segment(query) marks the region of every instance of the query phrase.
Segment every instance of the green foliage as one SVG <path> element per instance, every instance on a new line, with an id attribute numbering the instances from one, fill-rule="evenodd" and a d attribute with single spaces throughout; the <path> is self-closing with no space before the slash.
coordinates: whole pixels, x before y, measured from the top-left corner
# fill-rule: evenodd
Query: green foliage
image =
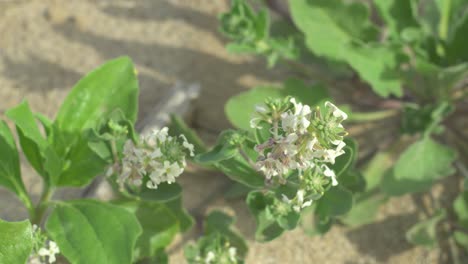
<path id="1" fill-rule="evenodd" d="M 32 230 L 30 222 L 27 220 L 20 222 L 7 222 L 0 219 L 0 263 L 26 263 L 31 252 L 33 245 L 33 241 Z"/>
<path id="2" fill-rule="evenodd" d="M 283 58 L 290 59 L 296 59 L 298 56 L 298 51 L 295 46 L 293 37 L 285 38 L 270 36 L 269 31 L 269 27 L 270 19 L 267 11 L 263 10 L 256 12 L 247 4 L 245 0 L 234 0 L 228 13 L 223 13 L 220 17 L 220 31 L 234 42 L 227 45 L 227 50 L 233 53 L 250 53 L 267 56 L 268 67 L 273 67 L 279 59 Z"/>
<path id="3" fill-rule="evenodd" d="M 67 97 L 61 107 L 54 123 L 58 134 L 54 138 L 55 148 L 59 150 L 60 156 L 65 157 L 65 167 L 60 178 L 59 186 L 81 186 L 87 183 L 98 174 L 103 172 L 107 164 L 88 144 L 92 137 L 90 131 L 102 125 L 102 119 L 110 116 L 117 108 L 132 125 L 136 119 L 138 107 L 137 101 L 138 97 L 138 85 L 135 69 L 130 59 L 125 56 L 108 62 L 90 73 L 78 82 Z"/>
<path id="4" fill-rule="evenodd" d="M 23 199 L 27 199 L 27 194 L 23 183 L 21 177 L 19 159 L 18 153 L 15 142 L 10 130 L 5 122 L 1 120 L 0 125 L 0 185 L 1 185 L 7 188 Z"/>
<path id="5" fill-rule="evenodd" d="M 331 228 L 334 221 L 334 219 L 330 217 L 323 217 L 318 214 L 315 214 L 315 206 L 313 206 L 309 209 L 308 209 L 301 215 L 300 224 L 305 233 L 310 236 L 323 235 L 328 232 Z"/>
<path id="6" fill-rule="evenodd" d="M 186 136 L 188 141 L 192 144 L 193 144 L 195 149 L 195 153 L 206 151 L 207 148 L 204 143 L 199 137 L 196 132 L 189 127 L 184 121 L 181 117 L 175 115 L 171 115 L 171 121 L 169 125 L 169 132 L 174 134 L 172 135 L 177 136 L 182 134 Z"/>
<path id="7" fill-rule="evenodd" d="M 242 145 L 245 139 L 243 135 L 237 131 L 229 130 L 224 130 L 219 136 L 216 144 L 211 150 L 204 153 L 200 154 L 195 157 L 195 162 L 203 164 L 210 164 L 217 163 L 222 161 L 230 159 L 239 154 L 239 149 Z"/>
<path id="8" fill-rule="evenodd" d="M 427 105 L 421 107 L 415 104 L 406 104 L 403 110 L 402 123 L 402 133 L 414 134 L 417 133 L 423 133 L 426 135 L 435 134 L 439 134 L 443 132 L 444 128 L 440 123 L 451 113 L 454 111 L 454 107 L 447 102 L 443 102 L 437 105 Z"/>
<path id="9" fill-rule="evenodd" d="M 406 236 L 407 240 L 415 245 L 419 245 L 431 248 L 437 245 L 437 240 L 436 233 L 437 229 L 437 224 L 441 221 L 446 217 L 446 213 L 444 210 L 440 209 L 430 218 L 420 222 L 415 225 L 411 227 L 411 229 L 407 231 Z"/>
<path id="10" fill-rule="evenodd" d="M 346 214 L 352 208 L 353 202 L 353 197 L 351 192 L 342 186 L 338 185 L 338 186 L 330 188 L 323 196 L 320 200 L 317 201 L 317 206 L 316 211 L 322 218 L 338 216 Z"/>
<path id="11" fill-rule="evenodd" d="M 178 218 L 178 215 L 173 212 L 170 207 L 163 203 L 151 202 L 126 201 L 118 204 L 128 210 L 135 215 L 142 228 L 142 232 L 137 241 L 135 246 L 133 259 L 139 261 L 160 256 L 165 247 L 171 243 L 177 233 L 182 230 L 181 222 Z"/>
<path id="12" fill-rule="evenodd" d="M 402 33 L 410 28 L 418 27 L 418 23 L 413 16 L 411 5 L 411 1 L 403 0 L 374 0 L 374 3 L 378 10 L 381 16 L 384 20 L 393 38 L 398 39 L 402 38 Z"/>
<path id="13" fill-rule="evenodd" d="M 458 226 L 464 229 L 468 228 L 468 193 L 467 191 L 463 191 L 455 200 L 453 204 L 453 208 L 455 212 L 457 218 L 456 222 Z M 455 230 L 453 234 L 454 239 L 462 246 L 467 249 L 468 249 L 468 236 L 464 230 Z"/>
<path id="14" fill-rule="evenodd" d="M 255 236 L 256 240 L 264 242 L 273 240 L 282 234 L 284 230 L 278 222 L 287 222 L 287 216 L 281 216 L 282 219 L 273 215 L 271 211 L 272 209 L 274 198 L 269 194 L 266 195 L 259 191 L 254 191 L 249 193 L 247 197 L 247 204 L 251 213 L 253 214 L 256 220 L 256 229 Z"/>
<path id="15" fill-rule="evenodd" d="M 426 190 L 431 186 L 434 181 L 453 174 L 454 170 L 452 164 L 456 157 L 455 151 L 448 147 L 440 144 L 428 137 L 424 138 L 410 145 L 400 156 L 397 161 L 393 170 L 385 176 L 381 186 L 383 191 L 391 195 L 401 195 L 410 192 L 416 192 Z"/>
<path id="16" fill-rule="evenodd" d="M 402 96 L 401 82 L 399 75 L 395 70 L 402 60 L 402 54 L 395 45 L 381 45 L 377 43 L 377 30 L 368 19 L 368 10 L 365 5 L 357 2 L 347 4 L 338 0 L 323 0 L 315 1 L 299 0 L 290 2 L 291 11 L 295 23 L 305 36 L 307 46 L 314 54 L 334 60 L 346 62 L 359 73 L 360 77 L 371 84 L 375 92 L 382 96 L 387 97 L 392 94 Z"/>
<path id="17" fill-rule="evenodd" d="M 128 58 L 119 58 L 109 62 L 84 77 L 72 90 L 63 103 L 54 122 L 39 114 L 32 113 L 26 101 L 7 111 L 6 115 L 15 123 L 22 149 L 31 165 L 44 179 L 47 185 L 54 186 L 82 186 L 88 183 L 96 176 L 104 171 L 110 160 L 110 152 L 104 148 L 109 138 L 104 128 L 110 120 L 126 125 L 129 131 L 130 137 L 134 137 L 133 124 L 136 120 L 137 106 L 138 86 L 133 65 Z M 43 126 L 47 135 L 42 134 L 36 122 L 36 116 Z"/>
<path id="18" fill-rule="evenodd" d="M 116 206 L 92 200 L 77 200 L 57 204 L 48 219 L 46 224 L 46 228 L 51 237 L 58 245 L 61 251 L 66 258 L 73 263 L 77 264 L 86 263 L 110 263 L 115 264 L 119 263 L 126 264 L 131 262 L 133 257 L 133 249 L 142 230 L 142 229 L 135 215 L 123 209 Z"/>
<path id="19" fill-rule="evenodd" d="M 377 215 L 378 210 L 383 203 L 388 200 L 382 193 L 373 193 L 367 193 L 361 194 L 355 197 L 355 201 L 351 210 L 347 214 L 340 218 L 340 222 L 341 221 L 348 226 L 352 227 L 356 227 L 372 223 L 375 219 Z"/>
<path id="20" fill-rule="evenodd" d="M 138 105 L 138 83 L 136 77 L 136 72 L 132 62 L 128 57 L 122 57 L 106 62 L 105 64 L 89 73 L 78 82 L 66 98 L 59 110 L 56 117 L 55 122 L 61 130 L 69 132 L 80 132 L 87 128 L 93 128 L 99 123 L 102 117 L 110 113 L 115 109 L 120 109 L 130 121 L 134 123 L 136 121 Z"/>
<path id="21" fill-rule="evenodd" d="M 230 226 L 234 223 L 234 219 L 230 216 L 220 211 L 212 211 L 206 218 L 204 224 L 204 235 L 195 243 L 186 246 L 184 252 L 188 263 L 193 264 L 210 263 L 210 262 L 222 264 L 242 264 L 247 252 L 247 245 L 245 241 L 237 231 Z"/>
<path id="22" fill-rule="evenodd" d="M 7 111 L 6 114 L 15 124 L 17 129 L 21 146 L 29 162 L 44 179 L 47 184 L 56 185 L 59 179 L 63 165 L 62 161 L 49 142 L 42 135 L 27 102 L 23 101 L 21 104 Z"/>
<path id="23" fill-rule="evenodd" d="M 241 258 L 245 258 L 248 250 L 247 243 L 238 231 L 232 227 L 235 222 L 234 218 L 221 211 L 211 211 L 205 220 L 204 227 L 206 234 L 218 233 L 226 237 L 229 241 L 231 245 L 237 249 L 237 253 Z"/>
<path id="24" fill-rule="evenodd" d="M 138 193 L 132 193 L 135 197 L 141 200 L 146 201 L 150 201 L 163 202 L 172 200 L 177 198 L 181 196 L 182 191 L 182 187 L 177 183 L 162 183 L 158 186 L 157 190 L 149 189 L 143 189 Z"/>

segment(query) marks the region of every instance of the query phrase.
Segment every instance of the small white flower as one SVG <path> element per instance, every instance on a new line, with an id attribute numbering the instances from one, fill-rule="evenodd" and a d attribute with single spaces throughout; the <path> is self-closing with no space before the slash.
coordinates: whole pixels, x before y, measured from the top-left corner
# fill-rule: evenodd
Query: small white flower
<path id="1" fill-rule="evenodd" d="M 49 248 L 42 248 L 38 251 L 38 255 L 42 257 L 47 257 L 48 259 L 48 263 L 53 263 L 57 260 L 56 259 L 55 255 L 59 253 L 60 251 L 57 245 L 54 241 L 49 241 Z"/>
<path id="2" fill-rule="evenodd" d="M 153 159 L 157 158 L 162 157 L 163 154 L 162 153 L 160 149 L 158 148 L 157 148 L 153 150 L 149 156 L 152 160 Z"/>
<path id="3" fill-rule="evenodd" d="M 230 260 L 234 262 L 236 261 L 237 249 L 233 247 L 230 247 L 228 250 Z"/>
<path id="4" fill-rule="evenodd" d="M 302 209 L 307 207 L 311 205 L 313 201 L 312 200 L 304 201 L 304 199 L 305 191 L 300 189 L 300 190 L 297 191 L 295 199 L 291 200 L 286 196 L 287 195 L 282 194 L 282 201 L 288 204 L 292 204 L 293 210 L 299 213 Z"/>
<path id="5" fill-rule="evenodd" d="M 168 136 L 168 127 L 165 127 L 159 130 L 155 129 L 149 136 L 148 141 L 154 144 L 155 144 L 155 139 L 159 140 L 162 143 L 171 138 L 172 137 Z"/>
<path id="6" fill-rule="evenodd" d="M 206 256 L 205 259 L 205 264 L 209 264 L 213 262 L 214 261 L 216 256 L 215 256 L 214 252 L 210 251 L 209 251 Z"/>
<path id="7" fill-rule="evenodd" d="M 298 190 L 296 195 L 297 201 L 297 205 L 292 208 L 297 212 L 298 212 L 302 211 L 300 210 L 311 205 L 312 204 L 312 200 L 304 201 L 304 197 L 305 191 L 300 189 L 301 190 Z"/>
<path id="8" fill-rule="evenodd" d="M 257 162 L 256 164 L 257 170 L 263 172 L 267 179 L 270 179 L 275 176 L 280 175 L 286 174 L 288 170 L 288 167 L 284 166 L 280 161 L 276 159 L 271 157 L 271 153 L 268 153 L 268 155 L 266 159 Z"/>
<path id="9" fill-rule="evenodd" d="M 336 176 L 333 170 L 332 170 L 327 166 L 324 163 L 323 165 L 322 163 L 321 168 L 323 172 L 326 177 L 330 177 L 332 181 L 332 186 L 334 186 L 338 185 L 338 181 L 336 180 Z"/>
<path id="10" fill-rule="evenodd" d="M 189 150 L 190 154 L 190 156 L 194 157 L 194 145 L 189 143 L 187 139 L 184 135 L 180 135 L 180 136 L 183 140 L 183 147 L 184 147 Z"/>
<path id="11" fill-rule="evenodd" d="M 345 152 L 343 149 L 346 145 L 344 141 L 335 141 L 331 143 L 337 145 L 336 149 L 327 149 L 319 151 L 318 153 L 320 153 L 320 157 L 323 158 L 323 161 L 329 163 L 334 164 L 335 162 L 336 157 L 337 157 L 345 153 Z"/>
<path id="12" fill-rule="evenodd" d="M 333 104 L 331 102 L 327 101 L 326 103 L 325 101 L 325 106 L 331 109 L 333 112 L 332 111 L 334 117 L 341 118 L 342 120 L 346 120 L 348 117 L 348 115 Z"/>
<path id="13" fill-rule="evenodd" d="M 296 154 L 298 150 L 296 145 L 294 143 L 298 138 L 297 134 L 290 134 L 285 137 L 279 140 L 278 142 L 278 146 L 286 156 L 292 156 Z"/>
<path id="14" fill-rule="evenodd" d="M 294 104 L 294 114 L 289 111 L 281 115 L 282 121 L 281 119 L 281 124 L 284 131 L 303 133 L 305 133 L 310 124 L 309 115 L 311 114 L 311 110 L 308 105 L 304 105 L 300 103 L 297 103 L 295 99 L 291 97 L 290 102 Z"/>
<path id="15" fill-rule="evenodd" d="M 183 171 L 184 170 L 182 167 L 181 168 L 177 162 L 171 163 L 167 161 L 164 162 L 164 167 L 168 183 L 172 183 L 175 182 L 175 178 L 179 176 Z"/>

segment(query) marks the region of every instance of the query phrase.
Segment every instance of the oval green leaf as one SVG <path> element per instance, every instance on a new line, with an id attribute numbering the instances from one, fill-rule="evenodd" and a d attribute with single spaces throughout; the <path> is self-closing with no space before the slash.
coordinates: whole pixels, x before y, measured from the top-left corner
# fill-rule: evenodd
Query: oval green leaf
<path id="1" fill-rule="evenodd" d="M 77 264 L 87 264 L 91 263 L 110 264 L 128 264 L 132 262 L 133 256 L 133 250 L 137 240 L 142 231 L 141 227 L 135 215 L 120 207 L 92 200 L 77 200 L 58 204 L 54 209 L 48 219 L 46 224 L 46 228 L 51 237 L 59 246 L 62 254 L 72 263 Z"/>
<path id="2" fill-rule="evenodd" d="M 30 222 L 27 220 L 20 222 L 7 222 L 0 219 L 0 263 L 12 263 L 25 263 L 31 253 L 32 247 L 32 230 Z"/>

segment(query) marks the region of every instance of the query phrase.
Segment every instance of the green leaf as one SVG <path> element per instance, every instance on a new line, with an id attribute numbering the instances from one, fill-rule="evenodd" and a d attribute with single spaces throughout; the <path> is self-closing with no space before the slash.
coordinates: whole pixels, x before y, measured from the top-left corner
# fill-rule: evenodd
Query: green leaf
<path id="1" fill-rule="evenodd" d="M 133 124 L 137 115 L 138 85 L 135 69 L 130 59 L 126 57 L 121 57 L 108 62 L 88 74 L 77 83 L 65 100 L 60 108 L 53 126 L 55 127 L 53 138 L 54 147 L 65 160 L 65 167 L 61 175 L 58 185 L 63 186 L 81 186 L 87 184 L 97 175 L 104 172 L 107 162 L 96 151 L 96 145 L 88 144 L 95 136 L 95 129 L 101 125 L 110 116 L 117 111 L 123 113 L 124 119 Z"/>
<path id="2" fill-rule="evenodd" d="M 298 28 L 304 33 L 307 47 L 315 54 L 329 59 L 346 62 L 366 81 L 370 83 L 375 92 L 386 98 L 391 94 L 402 96 L 401 80 L 398 72 L 398 66 L 402 58 L 401 53 L 396 47 L 382 45 L 377 43 L 377 31 L 368 18 L 369 12 L 365 4 L 354 2 L 347 4 L 340 0 L 317 0 L 313 1 L 303 0 L 289 1 L 293 19 Z"/>
<path id="3" fill-rule="evenodd" d="M 71 262 L 75 264 L 101 263 L 104 264 L 126 264 L 131 263 L 133 251 L 136 242 L 142 231 L 141 227 L 135 215 L 122 208 L 112 205 L 92 200 L 77 200 L 64 203 L 59 203 L 54 209 L 48 219 L 46 224 L 46 228 L 51 237 L 59 246 L 62 254 Z"/>
<path id="4" fill-rule="evenodd" d="M 465 192 L 460 193 L 453 203 L 453 207 L 458 219 L 461 220 L 468 220 L 468 191 L 463 191 Z"/>
<path id="5" fill-rule="evenodd" d="M 345 215 L 339 218 L 343 223 L 351 227 L 356 227 L 360 226 L 374 222 L 380 207 L 388 198 L 381 194 L 372 192 L 368 192 L 370 193 L 365 193 L 356 197 L 355 202 L 351 210 Z"/>
<path id="6" fill-rule="evenodd" d="M 423 139 L 412 144 L 401 154 L 395 165 L 394 170 L 395 179 L 399 180 L 428 181 L 440 179 L 453 173 L 454 171 L 452 164 L 456 157 L 456 152 L 452 149 L 446 146 L 440 144 L 425 136 Z"/>
<path id="7" fill-rule="evenodd" d="M 58 184 L 60 186 L 82 186 L 87 184 L 95 177 L 99 174 L 104 172 L 109 163 L 100 157 L 93 146 L 93 144 L 89 144 L 93 137 L 93 133 L 91 129 L 88 129 L 80 135 L 74 135 L 73 137 L 76 141 L 67 147 L 68 151 L 67 155 L 64 156 L 66 165 L 61 174 Z"/>
<path id="8" fill-rule="evenodd" d="M 177 136 L 182 134 L 185 135 L 188 141 L 189 142 L 194 145 L 195 153 L 198 153 L 203 152 L 207 150 L 207 147 L 194 130 L 189 127 L 181 117 L 175 115 L 171 115 L 171 121 L 169 125 L 169 133 L 174 136 Z"/>
<path id="9" fill-rule="evenodd" d="M 150 201 L 163 202 L 172 200 L 177 198 L 181 196 L 182 191 L 182 187 L 177 183 L 161 183 L 158 187 L 157 189 L 153 189 L 143 188 L 143 190 L 138 194 L 137 195 L 141 200 L 146 201 Z"/>
<path id="10" fill-rule="evenodd" d="M 148 257 L 154 257 L 158 255 L 160 250 L 163 249 L 171 243 L 178 232 L 180 228 L 178 219 L 177 218 L 168 207 L 161 203 L 149 202 L 131 202 L 125 204 L 124 207 L 130 210 L 130 212 L 136 216 L 142 228 L 142 234 L 138 239 L 135 248 L 135 254 L 134 259 L 142 259 Z"/>
<path id="11" fill-rule="evenodd" d="M 466 38 L 466 32 L 468 32 L 468 17 L 467 13 L 468 8 L 468 4 L 464 3 L 464 8 L 454 9 L 456 11 L 464 9 L 465 13 L 458 23 L 454 24 L 453 32 L 449 41 L 447 49 L 447 54 L 448 60 L 451 64 L 462 63 L 468 61 L 468 52 L 466 48 L 468 45 L 468 41 Z M 461 3 L 461 0 L 457 1 Z"/>
<path id="12" fill-rule="evenodd" d="M 81 131 L 87 128 L 92 128 L 96 126 L 103 116 L 105 116 L 115 109 L 120 109 L 128 119 L 135 123 L 138 109 L 138 82 L 136 76 L 136 71 L 132 62 L 128 57 L 120 57 L 109 61 L 89 73 L 78 82 L 66 98 L 59 110 L 55 121 L 62 131 Z"/>
<path id="13" fill-rule="evenodd" d="M 194 224 L 194 220 L 192 217 L 183 206 L 182 203 L 182 198 L 180 197 L 166 202 L 165 205 L 178 219 L 181 232 L 185 232 L 189 230 L 193 225 Z"/>
<path id="14" fill-rule="evenodd" d="M 366 190 L 366 182 L 364 177 L 360 171 L 353 169 L 355 170 L 348 170 L 338 178 L 338 182 L 342 185 L 347 189 L 354 193 L 358 192 L 362 192 Z"/>
<path id="15" fill-rule="evenodd" d="M 413 16 L 412 8 L 410 0 L 373 0 L 380 14 L 389 28 L 391 33 L 396 39 L 400 39 L 400 34 L 405 28 L 412 27 L 418 27 L 418 23 Z"/>
<path id="16" fill-rule="evenodd" d="M 10 264 L 16 263 L 20 264 L 22 263 L 26 263 L 31 252 L 33 244 L 32 232 L 31 223 L 27 220 L 20 222 L 7 222 L 0 219 L 0 263 Z"/>
<path id="17" fill-rule="evenodd" d="M 317 105 L 328 98 L 327 90 L 323 86 L 318 84 L 309 86 L 304 83 L 303 81 L 291 78 L 291 79 L 286 80 L 282 87 L 257 87 L 250 90 L 239 94 L 230 98 L 225 106 L 225 112 L 230 122 L 236 127 L 245 130 L 254 132 L 250 125 L 250 120 L 257 104 L 261 104 L 268 98 L 283 98 L 287 96 L 295 97 L 298 101 L 311 106 L 311 107 Z"/>
<path id="18" fill-rule="evenodd" d="M 456 242 L 462 246 L 466 249 L 468 248 L 468 235 L 466 233 L 459 231 L 455 231 L 453 234 L 453 236 Z"/>
<path id="19" fill-rule="evenodd" d="M 15 142 L 10 130 L 5 122 L 1 120 L 0 125 L 0 184 L 7 188 L 16 194 L 20 197 L 26 198 L 27 194 L 23 182 L 21 178 L 20 166 L 18 153 Z"/>
<path id="20" fill-rule="evenodd" d="M 193 219 L 182 206 L 181 197 L 166 202 L 140 201 L 127 199 L 114 201 L 115 204 L 127 210 L 136 216 L 142 228 L 142 235 L 138 238 L 134 252 L 133 260 L 139 263 L 162 263 L 160 261 L 166 259 L 167 256 L 163 249 L 168 246 L 179 232 L 186 232 L 193 224 Z"/>
<path id="21" fill-rule="evenodd" d="M 406 234 L 406 237 L 408 241 L 416 245 L 419 245 L 427 247 L 432 248 L 437 245 L 436 228 L 438 223 L 446 217 L 446 213 L 444 210 L 440 209 L 430 218 L 426 220 L 420 222 L 415 225 L 408 230 Z"/>
<path id="22" fill-rule="evenodd" d="M 378 152 L 367 165 L 363 172 L 366 184 L 366 191 L 372 190 L 379 186 L 387 170 L 392 166 L 393 162 L 391 155 L 387 152 Z"/>
<path id="23" fill-rule="evenodd" d="M 156 264 L 154 263 L 161 264 L 168 264 L 169 259 L 168 255 L 163 251 L 165 250 L 160 249 L 157 254 L 153 257 L 142 259 L 135 263 L 138 264 Z"/>
<path id="24" fill-rule="evenodd" d="M 328 232 L 332 226 L 333 222 L 331 217 L 321 217 L 320 215 L 316 214 L 314 208 L 310 208 L 312 209 L 307 210 L 301 214 L 301 218 L 300 222 L 301 226 L 307 235 L 311 236 L 322 235 Z"/>
<path id="25" fill-rule="evenodd" d="M 391 196 L 400 196 L 409 193 L 413 193 L 426 191 L 431 188 L 433 184 L 433 180 L 423 180 L 401 179 L 395 179 L 394 169 L 389 169 L 391 170 L 387 170 L 380 184 L 380 187 L 383 192 Z"/>
<path id="26" fill-rule="evenodd" d="M 41 133 L 37 125 L 35 117 L 31 111 L 27 102 L 23 101 L 22 103 L 6 112 L 6 115 L 15 123 L 18 133 L 21 146 L 24 153 L 30 163 L 39 174 L 44 177 L 47 183 L 54 185 L 56 184 L 60 175 L 63 166 L 62 161 L 58 155 Z"/>
<path id="27" fill-rule="evenodd" d="M 256 240 L 263 242 L 270 241 L 280 236 L 284 231 L 284 230 L 266 210 L 267 207 L 272 201 L 261 192 L 259 191 L 251 191 L 247 197 L 246 201 L 250 211 L 254 216 L 256 220 L 256 229 L 255 236 Z"/>
<path id="28" fill-rule="evenodd" d="M 239 154 L 238 146 L 232 143 L 231 140 L 234 136 L 239 135 L 239 133 L 235 131 L 231 130 L 226 130 L 220 134 L 216 144 L 210 151 L 197 155 L 194 160 L 195 162 L 200 163 L 204 165 L 207 165 L 221 162 L 222 161 L 230 159 Z"/>
<path id="29" fill-rule="evenodd" d="M 395 165 L 394 169 L 385 176 L 381 185 L 382 190 L 391 195 L 400 195 L 408 193 L 424 191 L 430 188 L 435 181 L 451 174 L 455 171 L 452 164 L 456 157 L 456 152 L 450 148 L 434 141 L 428 137 L 424 138 L 410 145 L 400 156 Z"/>
<path id="30" fill-rule="evenodd" d="M 239 255 L 243 258 L 246 256 L 248 248 L 246 242 L 239 232 L 231 226 L 234 224 L 235 220 L 234 218 L 220 211 L 212 211 L 206 218 L 204 223 L 205 233 L 209 234 L 217 232 L 224 236 L 229 240 L 230 244 L 236 248 Z"/>
<path id="31" fill-rule="evenodd" d="M 222 161 L 215 166 L 224 173 L 231 179 L 252 188 L 262 188 L 264 185 L 264 177 L 256 171 L 245 161 L 237 156 L 229 160 Z"/>
<path id="32" fill-rule="evenodd" d="M 46 133 L 46 136 L 49 136 L 52 132 L 52 126 L 53 122 L 46 116 L 40 113 L 34 113 L 34 117 L 41 123 Z"/>
<path id="33" fill-rule="evenodd" d="M 326 217 L 343 215 L 344 214 L 351 210 L 353 203 L 353 197 L 351 192 L 343 187 L 339 185 L 329 189 L 317 202 L 317 206 L 316 211 L 320 216 L 324 218 Z"/>

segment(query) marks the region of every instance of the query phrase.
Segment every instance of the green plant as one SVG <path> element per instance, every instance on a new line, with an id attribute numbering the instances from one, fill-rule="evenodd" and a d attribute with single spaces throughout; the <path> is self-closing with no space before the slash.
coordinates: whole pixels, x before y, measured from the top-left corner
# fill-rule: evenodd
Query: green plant
<path id="1" fill-rule="evenodd" d="M 225 107 L 226 116 L 235 128 L 221 132 L 215 145 L 209 148 L 178 116 L 173 116 L 169 127 L 154 131 L 148 135 L 138 135 L 134 129 L 137 113 L 138 84 L 136 71 L 131 61 L 124 57 L 109 61 L 80 80 L 62 104 L 54 120 L 32 112 L 25 101 L 5 113 L 16 128 L 16 138 L 4 120 L 0 124 L 0 184 L 15 194 L 28 210 L 30 219 L 20 222 L 0 221 L 0 263 L 54 263 L 58 254 L 71 263 L 168 263 L 166 249 L 178 232 L 186 232 L 195 221 L 181 205 L 182 186 L 176 182 L 188 163 L 223 172 L 232 182 L 226 197 L 243 197 L 256 221 L 255 240 L 266 242 L 275 239 L 285 232 L 299 227 L 311 235 L 325 234 L 334 224 L 357 226 L 372 222 L 380 206 L 390 197 L 421 192 L 432 201 L 423 220 L 407 231 L 406 238 L 412 243 L 432 248 L 447 239 L 451 247 L 452 262 L 460 261 L 458 247 L 468 247 L 468 201 L 466 160 L 468 156 L 467 138 L 458 126 L 466 113 L 468 64 L 467 41 L 463 34 L 468 33 L 468 6 L 463 0 L 377 0 L 371 1 L 289 0 L 290 14 L 282 10 L 283 19 L 271 20 L 267 9 L 256 10 L 245 0 L 234 0 L 230 10 L 220 16 L 221 30 L 233 42 L 228 45 L 228 51 L 266 56 L 269 68 L 283 63 L 298 73 L 279 86 L 257 87 L 230 98 Z M 184 249 L 188 263 L 244 263 L 248 245 L 233 226 L 233 216 L 214 210 L 205 217 L 203 235 Z M 348 134 L 345 127 L 365 122 L 396 120 L 400 121 L 398 136 L 362 146 L 374 145 L 371 159 L 358 160 L 358 144 Z M 106 202 L 90 199 L 63 201 L 54 198 L 54 191 L 65 186 L 83 187 L 89 185 L 97 175 L 104 175 L 115 191 L 116 199 Z M 43 192 L 37 204 L 33 202 L 22 181 L 16 139 L 29 163 L 43 179 Z M 464 176 L 463 189 L 449 208 L 432 194 L 430 187 L 456 172 Z M 332 88 L 353 98 L 354 91 L 359 91 L 359 100 L 350 100 L 350 106 L 336 107 L 328 91 Z M 370 107 L 370 111 L 360 112 L 356 110 Z M 266 0 L 267 6 L 278 7 Z"/>
<path id="2" fill-rule="evenodd" d="M 321 100 L 331 100 L 326 90 L 333 88 L 337 94 L 347 93 L 349 106 L 349 122 L 358 125 L 364 122 L 384 121 L 395 127 L 395 120 L 400 120 L 399 136 L 381 140 L 372 151 L 374 159 L 362 161 L 356 167 L 354 155 L 357 151 L 355 142 L 345 144 L 352 147 L 343 157 L 351 155 L 342 173 L 333 168 L 338 176 L 339 185 L 324 193 L 323 197 L 311 205 L 310 216 L 304 214 L 299 218 L 307 233 L 322 234 L 330 228 L 332 221 L 354 226 L 372 222 L 379 206 L 389 197 L 415 193 L 429 197 L 432 202 L 425 219 L 406 232 L 408 240 L 415 244 L 432 247 L 447 240 L 452 246 L 451 258 L 455 262 L 460 261 L 455 243 L 467 249 L 466 230 L 466 191 L 463 187 L 452 208 L 448 208 L 431 194 L 431 187 L 456 172 L 466 179 L 468 151 L 466 129 L 458 125 L 466 121 L 468 88 L 467 84 L 468 68 L 467 40 L 464 36 L 468 33 L 468 5 L 467 1 L 403 0 L 344 1 L 336 0 L 289 0 L 289 11 L 281 8 L 281 1 L 267 0 L 257 6 L 259 11 L 255 11 L 246 0 L 231 1 L 231 9 L 220 17 L 221 31 L 231 40 L 227 51 L 258 54 L 267 57 L 268 65 L 283 64 L 295 71 L 295 75 L 306 80 L 288 79 L 281 88 L 258 87 L 231 98 L 226 106 L 227 116 L 234 126 L 248 130 L 248 106 L 261 103 L 267 97 L 293 96 L 298 100 L 313 106 L 320 104 Z M 266 209 L 276 202 L 263 194 L 249 194 L 247 201 Z M 277 236 L 286 225 L 276 227 L 266 226 L 257 214 L 258 232 L 267 227 L 271 238 Z M 268 6 L 281 16 L 275 20 L 270 19 Z M 250 130 L 258 140 L 263 134 Z M 359 112 L 354 109 L 368 109 L 368 112 Z M 370 133 L 380 133 L 377 128 Z"/>

